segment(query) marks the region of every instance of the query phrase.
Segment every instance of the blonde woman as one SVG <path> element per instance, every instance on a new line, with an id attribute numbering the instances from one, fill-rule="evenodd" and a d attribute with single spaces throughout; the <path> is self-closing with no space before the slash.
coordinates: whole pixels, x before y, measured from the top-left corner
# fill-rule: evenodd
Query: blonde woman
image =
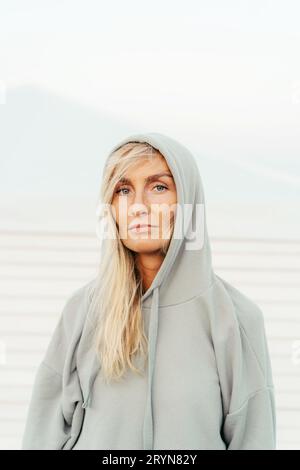
<path id="1" fill-rule="evenodd" d="M 276 419 L 273 378 L 262 311 L 253 301 L 215 273 L 212 268 L 210 244 L 207 231 L 203 187 L 196 161 L 189 150 L 171 137 L 154 132 L 129 136 L 116 144 L 106 158 L 100 196 L 107 230 L 101 246 L 101 260 L 97 277 L 74 292 L 67 301 L 35 378 L 23 440 L 23 449 L 276 449 Z"/>

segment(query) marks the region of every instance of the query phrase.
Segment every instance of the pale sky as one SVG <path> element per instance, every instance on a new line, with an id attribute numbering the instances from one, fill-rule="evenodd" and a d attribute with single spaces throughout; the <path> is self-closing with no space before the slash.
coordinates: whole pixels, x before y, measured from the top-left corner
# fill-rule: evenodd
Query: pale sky
<path id="1" fill-rule="evenodd" d="M 45 161 L 37 161 L 42 143 L 51 139 L 62 147 L 70 140 L 70 134 L 78 139 L 78 130 L 72 130 L 72 106 L 76 107 L 76 116 L 95 112 L 112 130 L 101 135 L 101 126 L 93 128 L 95 120 L 82 122 L 82 141 L 89 139 L 89 151 L 101 143 L 99 155 L 130 131 L 154 130 L 167 133 L 182 141 L 207 163 L 207 190 L 214 194 L 214 170 L 221 161 L 227 178 L 237 179 L 242 171 L 241 188 L 258 183 L 256 198 L 286 195 L 293 201 L 300 188 L 300 27 L 300 1 L 238 0 L 136 1 L 112 1 L 12 0 L 5 2 L 0 0 L 0 122 L 5 133 L 1 150 L 9 159 L 4 166 L 2 187 L 25 191 L 41 180 L 37 173 L 32 184 L 28 167 L 38 172 L 39 164 L 46 168 L 49 162 L 49 184 L 56 184 L 55 175 L 69 164 L 70 156 L 65 150 L 60 156 L 55 149 L 44 154 Z M 63 103 L 52 110 L 52 121 L 57 116 L 68 133 L 41 135 L 39 123 L 43 129 L 48 127 L 47 105 L 33 114 L 35 89 L 39 96 L 52 96 Z M 90 163 L 88 150 L 75 169 L 81 176 L 83 166 Z M 20 178 L 15 173 L 10 181 L 9 173 L 18 164 Z M 89 168 L 94 173 L 98 164 L 94 159 Z M 69 107 L 67 117 L 60 117 L 65 106 Z M 21 114 L 23 119 L 18 128 L 16 122 Z M 222 174 L 216 174 L 218 181 L 222 181 Z M 90 187 L 95 191 L 96 185 L 93 181 Z M 43 180 L 40 190 L 47 186 Z M 85 181 L 88 192 L 88 177 Z"/>
<path id="2" fill-rule="evenodd" d="M 193 1 L 155 0 L 150 3 L 138 1 L 77 1 L 71 0 L 31 1 L 0 1 L 0 80 L 7 87 L 27 83 L 34 83 L 104 111 L 149 125 L 171 119 L 170 128 L 179 129 L 189 118 L 189 133 L 194 134 L 201 126 L 211 133 L 211 126 L 222 134 L 232 125 L 243 134 L 245 127 L 255 126 L 267 132 L 269 128 L 298 127 L 300 115 L 300 31 L 299 27 L 300 3 L 296 1 L 246 0 L 225 1 L 219 0 Z"/>

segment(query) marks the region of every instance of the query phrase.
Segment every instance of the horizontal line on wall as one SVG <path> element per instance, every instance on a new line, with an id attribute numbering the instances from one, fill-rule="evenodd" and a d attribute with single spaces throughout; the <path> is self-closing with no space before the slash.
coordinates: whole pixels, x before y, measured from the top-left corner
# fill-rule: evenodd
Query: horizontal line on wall
<path id="1" fill-rule="evenodd" d="M 230 283 L 242 285 L 256 286 L 260 286 L 264 287 L 269 286 L 269 287 L 278 286 L 283 288 L 288 287 L 286 288 L 293 287 L 300 287 L 300 281 L 298 282 L 286 281 L 288 282 L 277 281 L 279 282 L 269 281 L 263 281 L 265 280 L 259 281 L 248 281 L 240 280 L 236 279 L 238 280 L 231 280 Z"/>
<path id="2" fill-rule="evenodd" d="M 273 257 L 278 255 L 279 256 L 286 256 L 284 255 L 291 256 L 300 256 L 300 250 L 299 252 L 293 251 L 284 251 L 286 252 L 280 251 L 233 251 L 221 250 L 223 251 L 216 250 L 212 248 L 213 255 L 228 255 L 249 256 L 271 256 Z"/>
<path id="3" fill-rule="evenodd" d="M 284 238 L 280 238 L 258 237 L 235 237 L 229 236 L 231 237 L 221 236 L 214 236 L 212 235 L 208 237 L 211 242 L 226 242 L 233 243 L 240 242 L 245 243 L 254 242 L 270 244 L 271 243 L 275 243 L 296 244 L 300 244 L 300 239 Z"/>
<path id="4" fill-rule="evenodd" d="M 14 299 L 18 300 L 23 299 L 36 299 L 36 300 L 40 299 L 44 299 L 53 300 L 62 299 L 66 298 L 66 295 L 61 294 L 40 294 L 36 293 L 28 294 L 22 293 L 18 294 L 1 294 L 1 299 Z"/>
<path id="5" fill-rule="evenodd" d="M 0 365 L 0 371 L 7 371 L 5 372 L 12 371 L 25 371 L 35 370 L 36 369 L 36 365 L 22 365 L 24 364 L 16 365 L 12 365 L 9 364 L 5 365 Z"/>
<path id="6" fill-rule="evenodd" d="M 27 317 L 35 317 L 33 318 L 40 317 L 52 317 L 54 318 L 58 316 L 60 312 L 56 313 L 50 312 L 34 312 L 36 313 L 28 312 L 1 312 L 0 310 L 0 317 L 3 316 L 10 316 L 14 317 L 16 316 L 24 318 Z"/>
<path id="7" fill-rule="evenodd" d="M 16 406 L 26 405 L 28 404 L 28 400 L 23 400 L 23 399 L 21 400 L 0 400 L 0 403 L 3 405 L 13 406 L 18 405 Z"/>
<path id="8" fill-rule="evenodd" d="M 252 298 L 254 302 L 264 304 L 264 303 L 268 304 L 272 304 L 289 305 L 299 305 L 300 303 L 300 298 L 299 300 L 295 300 L 269 299 L 255 299 L 253 296 Z M 283 318 L 284 320 L 284 317 Z"/>
<path id="9" fill-rule="evenodd" d="M 28 276 L 24 277 L 24 276 L 5 275 L 0 275 L 0 280 L 4 280 L 5 281 L 10 280 L 24 282 L 24 281 L 28 282 L 35 281 L 46 281 L 44 282 L 52 281 L 69 282 L 78 281 L 87 282 L 81 277 L 70 277 L 50 276 Z"/>
<path id="10" fill-rule="evenodd" d="M 52 246 L 54 247 L 48 246 L 22 246 L 18 245 L 14 246 L 8 245 L 10 246 L 1 245 L 1 239 L 0 241 L 0 253 L 2 250 L 9 251 L 16 251 L 24 250 L 24 252 L 30 251 L 47 252 L 93 252 L 97 253 L 98 252 L 100 247 L 99 248 L 95 247 L 96 248 L 90 247 L 92 248 L 86 247 L 68 247 Z"/>
<path id="11" fill-rule="evenodd" d="M 278 267 L 258 267 L 236 266 L 227 266 L 229 267 L 222 266 L 218 266 L 214 265 L 213 268 L 216 271 L 237 271 L 248 272 L 246 271 L 253 272 L 300 272 L 300 267 L 298 268 L 286 268 L 278 266 Z"/>
<path id="12" fill-rule="evenodd" d="M 75 267 L 94 268 L 97 266 L 97 262 L 93 263 L 89 263 L 85 262 L 86 263 L 72 262 L 61 262 L 53 261 L 55 262 L 43 261 L 23 261 L 25 262 L 17 261 L 1 261 L 2 267 L 7 266 L 41 266 L 68 267 Z"/>
<path id="13" fill-rule="evenodd" d="M 31 384 L 12 384 L 6 383 L 1 385 L 1 389 L 6 389 L 10 390 L 16 388 L 14 389 L 25 388 L 32 388 L 33 385 Z"/>
<path id="14" fill-rule="evenodd" d="M 5 330 L 7 331 L 2 330 L 1 332 L 1 336 L 2 340 L 5 336 L 19 337 L 26 336 L 42 336 L 49 337 L 50 333 L 48 332 L 33 332 L 25 331 L 9 330 Z"/>
<path id="15" fill-rule="evenodd" d="M 88 238 L 96 238 L 96 234 L 92 232 L 77 231 L 73 231 L 47 230 L 23 230 L 25 229 L 12 230 L 6 229 L 8 230 L 0 229 L 0 235 L 8 236 L 6 235 L 13 236 L 29 236 L 40 237 L 44 236 L 47 237 L 51 236 L 65 238 L 65 237 Z"/>

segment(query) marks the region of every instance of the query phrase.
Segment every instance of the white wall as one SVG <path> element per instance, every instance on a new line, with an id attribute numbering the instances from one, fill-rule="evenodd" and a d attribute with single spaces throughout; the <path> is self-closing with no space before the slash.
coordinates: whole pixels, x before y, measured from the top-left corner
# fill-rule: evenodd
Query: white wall
<path id="1" fill-rule="evenodd" d="M 2 349 L 0 371 L 0 449 L 19 448 L 36 368 L 44 353 L 67 296 L 75 289 L 94 277 L 99 259 L 99 242 L 93 231 L 39 230 L 2 230 L 0 234 L 1 285 L 0 290 L 0 316 Z M 293 361 L 293 343 L 300 340 L 299 291 L 299 272 L 300 240 L 293 242 L 281 239 L 265 239 L 225 236 L 220 235 L 211 237 L 215 272 L 253 298 L 264 312 L 276 390 L 278 423 L 278 447 L 300 449 L 300 365 Z"/>

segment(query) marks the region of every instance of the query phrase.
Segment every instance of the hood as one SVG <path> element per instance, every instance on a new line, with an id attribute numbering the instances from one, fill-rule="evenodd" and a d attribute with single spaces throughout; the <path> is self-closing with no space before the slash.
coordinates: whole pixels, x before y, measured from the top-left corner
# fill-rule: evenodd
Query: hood
<path id="1" fill-rule="evenodd" d="M 111 150 L 105 162 L 104 169 L 112 152 L 128 142 L 147 142 L 157 149 L 164 157 L 174 178 L 177 192 L 177 207 L 181 209 L 176 213 L 173 236 L 170 242 L 168 251 L 151 285 L 142 297 L 142 304 L 146 307 L 151 307 L 149 324 L 148 345 L 148 392 L 144 419 L 143 436 L 144 449 L 153 449 L 152 381 L 155 364 L 157 335 L 159 326 L 159 308 L 169 305 L 181 303 L 198 296 L 209 288 L 213 282 L 214 276 L 211 263 L 211 252 L 206 223 L 203 186 L 197 164 L 191 152 L 179 142 L 168 136 L 155 132 L 131 135 L 117 143 Z M 89 405 L 92 387 L 100 366 L 96 358 L 90 376 L 86 398 L 82 406 L 85 408 Z M 203 232 L 199 243 L 195 237 L 195 233 L 199 235 L 199 230 Z M 201 212 L 201 227 L 197 227 L 196 223 L 199 219 L 199 212 Z M 101 247 L 105 249 L 104 239 Z"/>

